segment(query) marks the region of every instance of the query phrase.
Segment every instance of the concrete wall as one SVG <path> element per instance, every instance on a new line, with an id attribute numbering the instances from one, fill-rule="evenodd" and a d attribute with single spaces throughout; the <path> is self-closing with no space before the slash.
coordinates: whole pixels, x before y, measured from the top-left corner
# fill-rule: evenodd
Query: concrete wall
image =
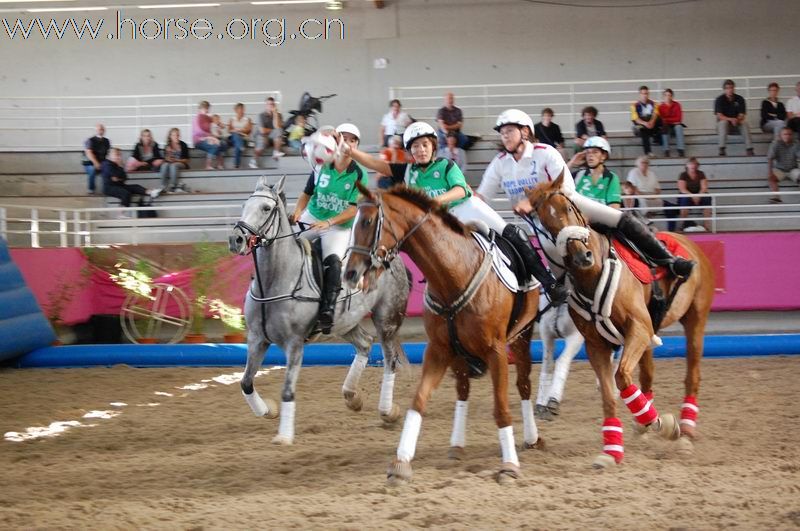
<path id="1" fill-rule="evenodd" d="M 661 7 L 581 8 L 542 5 L 520 1 L 426 0 L 388 1 L 386 9 L 376 10 L 369 1 L 350 0 L 346 9 L 337 13 L 314 8 L 239 5 L 212 9 L 156 10 L 123 9 L 123 15 L 143 20 L 147 17 L 209 18 L 218 29 L 233 17 L 286 17 L 289 26 L 311 17 L 337 16 L 344 22 L 344 40 L 287 40 L 283 46 L 267 47 L 258 40 L 153 40 L 109 40 L 103 37 L 117 24 L 115 10 L 92 13 L 42 13 L 42 17 L 107 17 L 100 40 L 18 38 L 11 41 L 0 26 L 0 94 L 6 97 L 33 95 L 45 96 L 280 90 L 285 97 L 284 109 L 294 107 L 302 91 L 340 94 L 325 107 L 325 122 L 352 120 L 377 137 L 376 124 L 385 108 L 390 85 L 450 84 L 773 74 L 792 74 L 800 70 L 796 52 L 796 28 L 775 23 L 782 16 L 797 12 L 797 0 L 770 0 L 768 10 L 764 3 L 742 0 L 709 0 Z M 373 69 L 374 58 L 387 58 L 388 67 L 380 70 Z M 3 12 L 0 17 L 28 19 L 34 15 Z"/>

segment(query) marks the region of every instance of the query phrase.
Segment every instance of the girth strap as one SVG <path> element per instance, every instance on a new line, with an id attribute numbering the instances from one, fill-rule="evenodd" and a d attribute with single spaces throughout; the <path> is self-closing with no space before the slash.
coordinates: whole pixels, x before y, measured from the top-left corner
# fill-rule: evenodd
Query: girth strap
<path id="1" fill-rule="evenodd" d="M 450 305 L 439 302 L 426 288 L 424 299 L 425 307 L 433 313 L 440 316 L 444 316 L 447 324 L 450 345 L 454 352 L 465 359 L 469 367 L 471 376 L 480 376 L 486 371 L 486 364 L 482 359 L 469 352 L 459 340 L 455 324 L 455 317 L 474 297 L 487 276 L 492 264 L 492 255 L 487 252 L 478 270 L 463 293 Z"/>

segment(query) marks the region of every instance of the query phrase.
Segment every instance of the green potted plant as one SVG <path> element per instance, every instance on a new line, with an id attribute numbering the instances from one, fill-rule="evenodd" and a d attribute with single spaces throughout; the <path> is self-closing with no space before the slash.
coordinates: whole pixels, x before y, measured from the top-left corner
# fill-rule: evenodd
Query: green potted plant
<path id="1" fill-rule="evenodd" d="M 137 307 L 142 302 L 146 308 L 140 308 L 140 312 L 131 320 L 136 330 L 136 337 L 128 337 L 139 344 L 154 344 L 159 341 L 154 335 L 156 324 L 152 318 L 144 316 L 148 311 L 148 301 L 152 301 L 152 281 L 153 267 L 145 260 L 137 260 L 130 269 L 120 262 L 115 264 L 116 273 L 109 275 L 115 283 L 126 291 L 133 294 L 138 298 L 134 300 Z M 128 317 L 123 314 L 120 318 L 124 320 Z M 130 318 L 127 322 L 131 322 Z"/>
<path id="2" fill-rule="evenodd" d="M 218 299 L 214 299 L 209 302 L 209 307 L 212 313 L 214 319 L 219 319 L 227 329 L 227 333 L 224 336 L 224 343 L 234 343 L 238 344 L 246 342 L 245 329 L 245 321 L 243 313 L 241 309 L 234 306 L 231 306 Z"/>
<path id="3" fill-rule="evenodd" d="M 194 245 L 194 259 L 195 269 L 191 284 L 194 294 L 192 324 L 191 333 L 185 337 L 184 342 L 189 343 L 202 343 L 207 341 L 204 333 L 206 312 L 209 306 L 209 290 L 217 274 L 215 265 L 219 259 L 227 254 L 227 250 L 220 244 L 204 241 Z"/>
<path id="4" fill-rule="evenodd" d="M 80 272 L 81 278 L 76 281 L 67 282 L 65 278 L 66 272 L 62 270 L 57 276 L 55 287 L 47 293 L 47 300 L 43 306 L 44 313 L 56 334 L 57 338 L 53 343 L 55 345 L 61 345 L 62 343 L 58 337 L 64 322 L 65 312 L 76 295 L 81 292 L 88 282 L 91 272 L 88 267 L 83 266 Z"/>

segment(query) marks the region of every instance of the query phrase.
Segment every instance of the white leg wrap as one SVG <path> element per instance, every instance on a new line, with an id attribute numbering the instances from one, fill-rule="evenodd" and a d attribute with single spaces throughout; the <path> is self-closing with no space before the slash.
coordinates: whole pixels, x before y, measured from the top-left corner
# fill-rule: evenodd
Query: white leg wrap
<path id="1" fill-rule="evenodd" d="M 342 387 L 343 392 L 347 391 L 352 392 L 357 391 L 357 385 L 364 369 L 368 362 L 368 357 L 359 355 L 356 355 L 351 365 Z"/>
<path id="2" fill-rule="evenodd" d="M 513 430 L 513 425 L 498 429 L 498 431 L 502 454 L 502 463 L 511 463 L 519 467 L 519 463 L 516 451 Z"/>
<path id="3" fill-rule="evenodd" d="M 535 422 L 532 404 L 530 400 L 522 400 L 521 404 L 524 432 L 524 443 L 534 444 L 538 439 L 538 430 Z"/>
<path id="4" fill-rule="evenodd" d="M 279 427 L 279 435 L 288 439 L 291 441 L 294 437 L 294 431 L 295 411 L 296 401 L 290 402 L 281 402 L 280 420 Z"/>
<path id="5" fill-rule="evenodd" d="M 554 398 L 561 403 L 566 382 L 570 368 L 571 358 L 566 357 L 563 352 L 555 364 L 555 369 L 553 378 L 553 382 L 550 388 L 550 397 Z"/>
<path id="6" fill-rule="evenodd" d="M 539 381 L 536 404 L 542 405 L 546 405 L 549 397 L 553 379 L 553 374 L 552 370 L 553 362 L 545 353 L 541 367 Z"/>
<path id="7" fill-rule="evenodd" d="M 396 374 L 384 372 L 380 393 L 379 404 L 379 413 L 388 414 L 391 412 L 393 400 L 393 392 Z"/>
<path id="8" fill-rule="evenodd" d="M 268 407 L 255 390 L 253 390 L 253 393 L 249 395 L 242 392 L 243 395 L 246 401 L 255 415 L 258 417 L 264 416 L 268 411 Z"/>
<path id="9" fill-rule="evenodd" d="M 450 441 L 450 447 L 465 447 L 467 417 L 468 413 L 468 401 L 456 401 L 454 415 L 453 428 Z"/>
<path id="10" fill-rule="evenodd" d="M 409 462 L 413 459 L 421 427 L 421 422 L 422 418 L 419 412 L 409 409 L 407 412 L 400 441 L 397 452 L 397 459 L 402 462 Z"/>

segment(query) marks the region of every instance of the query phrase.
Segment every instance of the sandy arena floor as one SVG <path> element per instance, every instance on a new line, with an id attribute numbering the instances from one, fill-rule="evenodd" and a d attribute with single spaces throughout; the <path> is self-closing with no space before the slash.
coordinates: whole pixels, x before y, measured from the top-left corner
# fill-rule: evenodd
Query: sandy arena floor
<path id="1" fill-rule="evenodd" d="M 254 418 L 236 385 L 211 382 L 201 390 L 178 389 L 242 369 L 160 369 L 0 370 L 0 434 L 72 419 L 96 426 L 72 428 L 57 437 L 19 442 L 0 440 L 0 528 L 146 529 L 393 529 L 427 527 L 451 529 L 558 529 L 595 528 L 720 529 L 792 529 L 800 527 L 800 410 L 797 389 L 800 381 L 800 356 L 766 359 L 705 360 L 700 398 L 699 439 L 692 457 L 679 456 L 673 443 L 638 439 L 626 428 L 626 457 L 622 467 L 600 473 L 589 466 L 601 447 L 599 399 L 588 363 L 575 363 L 559 420 L 538 423 L 548 449 L 520 452 L 524 477 L 508 487 L 496 484 L 491 473 L 500 463 L 496 429 L 491 416 L 490 379 L 473 382 L 466 461 L 454 462 L 446 458 L 454 399 L 453 380 L 448 377 L 430 403 L 417 450 L 414 483 L 402 488 L 387 488 L 384 473 L 399 440 L 401 426 L 382 428 L 376 410 L 381 369 L 371 368 L 364 373 L 365 411 L 348 412 L 339 394 L 346 368 L 304 368 L 299 379 L 296 445 L 284 448 L 269 444 L 279 421 Z M 678 414 L 685 364 L 682 360 L 657 361 L 656 406 Z M 420 368 L 414 367 L 399 375 L 395 398 L 406 409 Z M 262 395 L 278 399 L 284 371 L 277 370 L 255 380 Z M 112 419 L 82 419 L 89 410 L 115 410 L 122 413 Z M 521 440 L 519 401 L 514 387 L 512 401 L 517 441 Z M 627 427 L 631 416 L 625 411 L 620 414 Z M 113 408 L 109 402 L 127 403 Z"/>

